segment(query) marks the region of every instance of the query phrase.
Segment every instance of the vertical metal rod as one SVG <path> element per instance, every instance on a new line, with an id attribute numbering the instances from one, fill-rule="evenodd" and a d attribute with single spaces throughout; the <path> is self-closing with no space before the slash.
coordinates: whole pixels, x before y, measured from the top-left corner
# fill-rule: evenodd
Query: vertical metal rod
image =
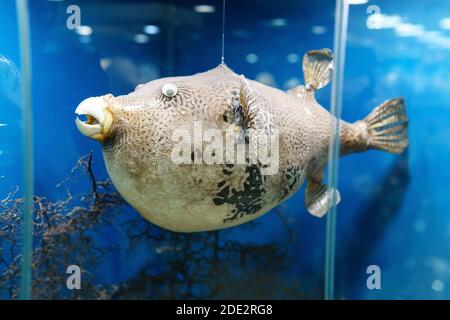
<path id="1" fill-rule="evenodd" d="M 348 20 L 348 12 L 349 6 L 347 0 L 336 0 L 334 36 L 334 50 L 335 56 L 331 95 L 331 113 L 335 119 L 332 123 L 328 161 L 328 189 L 337 188 L 338 181 L 339 155 L 340 140 L 339 139 L 339 121 L 342 111 L 342 101 L 343 81 L 345 61 L 345 56 L 346 40 Z M 325 264 L 325 286 L 324 299 L 331 300 L 335 298 L 335 258 L 336 224 L 336 215 L 337 209 L 334 205 L 327 214 L 326 227 L 326 241 Z M 336 195 L 332 192 L 333 196 Z"/>
<path id="2" fill-rule="evenodd" d="M 32 73 L 31 68 L 31 48 L 28 4 L 27 0 L 16 0 L 16 8 L 18 25 L 20 49 L 21 70 L 23 79 L 22 90 L 22 108 L 23 130 L 23 226 L 22 235 L 23 239 L 23 243 L 21 267 L 20 294 L 20 299 L 27 300 L 31 299 L 32 271 L 31 267 L 32 259 L 32 235 L 34 180 L 33 163 L 33 144 L 31 86 Z"/>

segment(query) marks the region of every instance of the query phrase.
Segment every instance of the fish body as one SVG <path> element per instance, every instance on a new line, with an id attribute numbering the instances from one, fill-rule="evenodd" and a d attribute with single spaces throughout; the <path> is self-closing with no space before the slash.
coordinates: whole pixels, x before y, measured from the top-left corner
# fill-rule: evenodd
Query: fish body
<path id="1" fill-rule="evenodd" d="M 403 99 L 391 99 L 376 109 L 365 119 L 352 124 L 335 118 L 315 100 L 314 92 L 328 83 L 332 68 L 331 52 L 325 49 L 308 52 L 302 60 L 306 84 L 285 92 L 248 79 L 235 73 L 223 64 L 209 71 L 190 76 L 163 78 L 139 86 L 131 94 L 116 97 L 108 95 L 86 99 L 77 107 L 76 114 L 88 116 L 85 122 L 77 118 L 77 125 L 82 133 L 101 142 L 103 147 L 103 155 L 109 176 L 119 192 L 144 218 L 165 229 L 182 232 L 206 231 L 235 226 L 257 218 L 288 198 L 300 188 L 304 181 L 308 181 L 305 198 L 307 210 L 315 216 L 322 216 L 340 200 L 339 191 L 326 189 L 321 180 L 328 153 L 328 147 L 334 124 L 339 123 L 342 155 L 374 148 L 400 153 L 407 145 L 406 126 Z"/>

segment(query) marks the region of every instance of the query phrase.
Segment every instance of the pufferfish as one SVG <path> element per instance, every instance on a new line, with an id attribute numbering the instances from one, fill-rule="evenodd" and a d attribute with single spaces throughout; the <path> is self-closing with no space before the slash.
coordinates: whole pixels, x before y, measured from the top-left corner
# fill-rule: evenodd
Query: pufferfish
<path id="1" fill-rule="evenodd" d="M 261 216 L 294 194 L 306 179 L 305 204 L 308 212 L 320 218 L 341 200 L 338 190 L 327 187 L 323 181 L 323 172 L 327 161 L 330 139 L 338 131 L 341 155 L 373 149 L 399 154 L 408 146 L 407 123 L 404 101 L 401 97 L 385 101 L 362 120 L 350 123 L 337 119 L 317 102 L 314 92 L 329 83 L 333 67 L 332 53 L 328 48 L 306 52 L 302 64 L 305 83 L 286 92 L 246 78 L 235 73 L 223 63 L 211 70 L 193 75 L 158 79 L 139 86 L 130 94 L 115 97 L 111 94 L 88 98 L 79 104 L 75 111 L 78 116 L 86 116 L 85 120 L 76 117 L 76 125 L 81 133 L 101 143 L 106 167 L 111 180 L 123 198 L 147 220 L 165 229 L 180 232 L 194 232 L 220 229 L 239 225 Z M 241 162 L 228 160 L 206 163 L 200 159 L 207 146 L 202 135 L 194 135 L 195 124 L 199 124 L 204 132 L 211 128 L 228 139 L 223 149 L 218 149 L 218 158 L 242 145 L 253 146 L 258 140 L 258 132 L 277 132 L 276 169 L 267 174 L 267 162 L 249 160 L 250 150 L 244 153 L 245 160 Z M 174 150 L 178 150 L 183 137 L 174 138 L 175 130 L 183 130 L 186 136 L 180 154 L 187 151 L 187 162 L 174 161 Z"/>

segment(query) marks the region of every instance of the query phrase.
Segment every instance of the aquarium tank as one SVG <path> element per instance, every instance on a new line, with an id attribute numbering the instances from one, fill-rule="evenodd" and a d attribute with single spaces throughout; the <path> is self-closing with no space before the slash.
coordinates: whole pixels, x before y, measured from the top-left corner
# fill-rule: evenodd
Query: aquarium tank
<path id="1" fill-rule="evenodd" d="M 0 223 L 0 299 L 291 299 L 450 299 L 450 229 L 448 172 L 450 131 L 450 63 L 450 3 L 442 0 L 339 0 L 335 1 L 253 0 L 72 0 L 9 0 L 0 2 Z M 351 123 L 365 118 L 375 107 L 392 98 L 403 97 L 406 107 L 409 146 L 398 155 L 376 150 L 339 157 L 343 147 L 335 134 L 330 134 L 323 183 L 325 190 L 339 189 L 340 201 L 321 218 L 309 214 L 305 204 L 305 185 L 259 218 L 230 228 L 196 232 L 173 232 L 145 219 L 123 189 L 119 193 L 105 165 L 101 144 L 83 135 L 77 127 L 75 110 L 84 99 L 106 95 L 121 96 L 140 89 L 141 85 L 160 78 L 192 75 L 216 68 L 223 63 L 237 74 L 284 92 L 308 83 L 302 68 L 306 52 L 327 48 L 333 52 L 331 84 L 315 91 L 316 100 L 333 115 Z M 167 86 L 161 92 L 169 98 L 186 88 Z M 242 91 L 236 94 L 239 108 L 245 112 L 246 104 Z M 86 123 L 97 129 L 99 118 L 88 117 Z M 330 132 L 340 134 L 339 122 L 330 123 Z M 184 194 L 195 197 L 200 190 L 189 187 Z M 182 174 L 171 185 L 184 183 Z M 160 200 L 176 203 L 176 194 L 172 198 Z"/>

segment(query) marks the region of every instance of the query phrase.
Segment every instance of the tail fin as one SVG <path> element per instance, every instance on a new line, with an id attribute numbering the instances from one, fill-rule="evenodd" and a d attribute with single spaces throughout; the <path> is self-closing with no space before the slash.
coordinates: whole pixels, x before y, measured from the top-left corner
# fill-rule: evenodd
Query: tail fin
<path id="1" fill-rule="evenodd" d="M 367 125 L 367 131 L 369 135 L 368 142 L 369 147 L 376 149 L 383 150 L 393 153 L 401 153 L 408 145 L 408 131 L 407 133 L 408 119 L 405 110 L 404 98 L 394 98 L 386 101 L 377 107 L 363 120 Z"/>

